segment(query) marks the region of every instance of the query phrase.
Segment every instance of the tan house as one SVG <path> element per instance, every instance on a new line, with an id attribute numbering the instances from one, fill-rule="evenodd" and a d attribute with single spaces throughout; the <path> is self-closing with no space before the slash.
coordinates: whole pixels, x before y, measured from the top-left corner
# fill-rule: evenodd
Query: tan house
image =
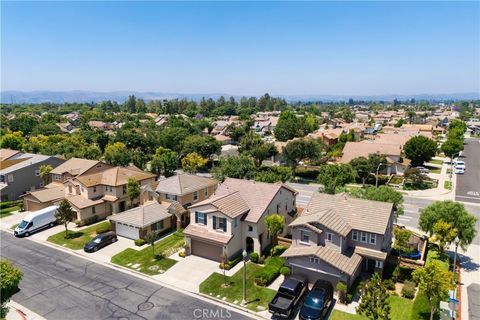
<path id="1" fill-rule="evenodd" d="M 219 261 L 225 256 L 229 258 L 236 256 L 245 249 L 250 252 L 254 251 L 260 253 L 272 242 L 265 226 L 265 217 L 269 214 L 276 213 L 281 215 L 285 218 L 286 224 L 290 223 L 296 215 L 296 205 L 295 201 L 296 191 L 283 184 L 271 184 L 239 179 L 227 178 L 218 188 L 212 197 L 189 207 L 191 218 L 191 222 L 184 231 L 186 241 L 190 254 L 196 255 Z M 286 235 L 288 231 L 286 227 L 280 235 Z"/>
<path id="2" fill-rule="evenodd" d="M 176 201 L 184 207 L 186 208 L 191 205 L 209 198 L 215 191 L 219 182 L 218 180 L 191 174 L 178 174 L 159 181 L 156 190 L 159 196 L 159 202 L 170 201 Z M 189 223 L 189 215 L 187 212 L 180 216 L 177 222 L 177 228 L 184 227 Z"/>
<path id="3" fill-rule="evenodd" d="M 350 286 L 358 275 L 362 272 L 377 272 L 382 273 L 386 258 L 391 248 L 394 213 L 392 203 L 373 201 L 353 198 L 344 194 L 334 195 L 315 193 L 307 207 L 298 218 L 289 225 L 292 233 L 292 246 L 281 255 L 286 259 L 286 263 L 292 268 L 292 274 L 306 276 L 312 283 L 319 279 L 329 280 L 335 286 L 340 280 Z"/>

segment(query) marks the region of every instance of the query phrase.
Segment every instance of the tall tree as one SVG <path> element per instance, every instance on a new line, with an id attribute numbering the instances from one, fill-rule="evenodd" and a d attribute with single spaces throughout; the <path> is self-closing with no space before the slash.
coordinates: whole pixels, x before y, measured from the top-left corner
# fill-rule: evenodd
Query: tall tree
<path id="1" fill-rule="evenodd" d="M 407 158 L 411 160 L 413 165 L 421 165 L 425 162 L 430 161 L 435 154 L 437 150 L 437 143 L 433 140 L 423 136 L 415 136 L 408 140 L 404 146 L 403 150 Z"/>
<path id="2" fill-rule="evenodd" d="M 276 245 L 278 241 L 278 236 L 283 230 L 285 226 L 285 218 L 282 216 L 278 214 L 270 214 L 265 217 L 265 225 L 268 232 L 271 237 L 272 237 L 272 241 L 273 245 Z"/>
<path id="3" fill-rule="evenodd" d="M 4 134 L 0 139 L 0 147 L 3 148 L 17 150 L 22 150 L 23 146 L 26 144 L 26 140 L 23 136 L 22 132 L 16 131 L 18 132 L 8 133 Z"/>
<path id="4" fill-rule="evenodd" d="M 355 197 L 364 199 L 377 201 L 388 202 L 393 203 L 393 208 L 395 212 L 396 218 L 403 213 L 403 201 L 404 201 L 402 193 L 390 187 L 386 186 L 375 187 L 371 186 L 363 189 L 355 188 L 350 191 L 350 194 Z"/>
<path id="5" fill-rule="evenodd" d="M 362 187 L 365 187 L 365 182 L 369 175 L 372 170 L 372 168 L 371 164 L 366 157 L 358 157 L 353 159 L 349 162 L 352 167 L 356 172 L 358 177 L 362 178 Z"/>
<path id="6" fill-rule="evenodd" d="M 434 316 L 438 311 L 440 301 L 447 299 L 449 290 L 453 288 L 453 276 L 451 272 L 442 268 L 441 263 L 437 260 L 432 260 L 423 267 L 415 270 L 412 274 L 414 281 L 419 284 L 419 289 L 425 294 L 428 299 L 430 308 L 430 320 L 434 320 Z"/>
<path id="7" fill-rule="evenodd" d="M 125 145 L 121 142 L 116 142 L 108 145 L 105 150 L 105 159 L 106 163 L 107 163 L 114 166 L 125 166 L 129 165 L 131 158 L 130 154 L 128 150 Z"/>
<path id="8" fill-rule="evenodd" d="M 297 118 L 295 114 L 292 110 L 285 110 L 281 112 L 279 119 L 275 128 L 274 134 L 277 140 L 282 141 L 286 141 L 292 139 L 297 136 L 298 130 L 299 130 L 298 126 L 298 122 Z"/>
<path id="9" fill-rule="evenodd" d="M 152 172 L 158 174 L 162 174 L 166 177 L 172 176 L 174 172 L 178 167 L 178 163 L 179 157 L 176 152 L 166 148 L 162 147 L 158 147 L 152 160 L 150 164 Z"/>
<path id="10" fill-rule="evenodd" d="M 323 185 L 324 192 L 331 194 L 335 194 L 336 189 L 344 186 L 348 183 L 353 182 L 356 176 L 356 173 L 350 164 L 327 164 L 321 166 L 319 170 L 319 174 L 317 178 L 318 182 Z"/>
<path id="11" fill-rule="evenodd" d="M 182 167 L 186 172 L 191 173 L 196 173 L 198 169 L 203 167 L 208 163 L 208 159 L 204 158 L 197 153 L 193 152 L 186 155 L 182 160 Z"/>
<path id="12" fill-rule="evenodd" d="M 449 223 L 442 220 L 438 220 L 433 226 L 433 235 L 430 239 L 430 241 L 438 244 L 441 251 L 443 253 L 448 244 L 452 243 L 459 232 Z"/>
<path id="13" fill-rule="evenodd" d="M 43 181 L 44 185 L 47 185 L 50 181 L 50 173 L 53 169 L 53 167 L 49 164 L 45 165 L 41 165 L 39 168 L 39 172 L 40 176 Z"/>
<path id="14" fill-rule="evenodd" d="M 394 231 L 395 240 L 393 246 L 398 252 L 399 254 L 398 261 L 398 265 L 400 265 L 402 260 L 402 254 L 407 254 L 412 252 L 413 251 L 410 245 L 410 240 L 412 236 L 412 232 L 410 230 L 402 228 L 396 227 L 395 227 L 393 231 Z"/>
<path id="15" fill-rule="evenodd" d="M 370 280 L 366 282 L 362 289 L 360 302 L 357 308 L 357 312 L 364 315 L 370 319 L 377 320 L 387 320 L 391 319 L 390 314 L 390 306 L 387 300 L 389 296 L 388 292 L 383 283 L 378 273 L 375 273 Z"/>
<path id="16" fill-rule="evenodd" d="M 130 201 L 130 206 L 133 207 L 134 201 L 136 199 L 140 196 L 141 192 L 141 188 L 139 182 L 132 177 L 130 177 L 127 182 L 127 194 Z"/>
<path id="17" fill-rule="evenodd" d="M 212 169 L 212 173 L 215 178 L 222 181 L 227 177 L 242 179 L 249 178 L 253 178 L 256 172 L 256 168 L 254 160 L 251 156 L 245 155 L 241 155 L 237 156 L 221 157 L 219 165 Z"/>
<path id="18" fill-rule="evenodd" d="M 457 154 L 464 149 L 463 140 L 455 139 L 448 139 L 442 144 L 441 149 L 447 157 L 451 158 L 454 156 L 453 155 Z"/>
<path id="19" fill-rule="evenodd" d="M 75 215 L 75 211 L 72 208 L 68 200 L 64 199 L 60 202 L 58 209 L 55 213 L 55 217 L 57 221 L 57 223 L 62 224 L 64 225 L 65 229 L 65 238 L 68 238 L 68 222 L 69 222 L 73 219 Z"/>

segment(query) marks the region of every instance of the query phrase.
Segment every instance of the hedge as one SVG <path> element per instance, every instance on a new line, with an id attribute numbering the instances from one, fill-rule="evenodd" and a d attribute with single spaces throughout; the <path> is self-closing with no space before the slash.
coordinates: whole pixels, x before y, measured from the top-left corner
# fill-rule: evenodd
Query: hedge
<path id="1" fill-rule="evenodd" d="M 145 240 L 140 238 L 141 239 L 139 239 L 134 240 L 134 242 L 136 246 L 143 246 L 146 242 Z"/>
<path id="2" fill-rule="evenodd" d="M 23 204 L 23 200 L 15 200 L 17 201 L 12 201 L 0 202 L 0 209 L 3 209 L 12 207 L 17 206 L 21 206 Z"/>
<path id="3" fill-rule="evenodd" d="M 219 267 L 222 269 L 229 270 L 232 268 L 241 261 L 242 261 L 243 258 L 241 254 L 237 256 L 225 263 L 220 263 Z"/>
<path id="4" fill-rule="evenodd" d="M 272 282 L 278 277 L 280 273 L 280 269 L 284 266 L 284 259 L 277 257 L 270 257 L 265 261 L 265 266 L 256 273 L 254 277 L 255 284 L 261 286 L 268 286 Z"/>
<path id="5" fill-rule="evenodd" d="M 102 227 L 97 229 L 96 232 L 97 235 L 108 232 L 112 230 L 111 227 L 111 225 L 107 225 L 109 226 Z"/>

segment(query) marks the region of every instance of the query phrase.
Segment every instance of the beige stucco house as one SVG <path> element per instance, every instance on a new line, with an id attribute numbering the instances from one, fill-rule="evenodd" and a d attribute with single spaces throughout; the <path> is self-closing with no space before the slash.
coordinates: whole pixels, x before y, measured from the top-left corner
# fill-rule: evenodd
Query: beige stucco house
<path id="1" fill-rule="evenodd" d="M 243 249 L 260 253 L 271 241 L 265 226 L 265 217 L 269 214 L 276 213 L 282 215 L 288 225 L 296 215 L 296 205 L 295 201 L 296 191 L 283 184 L 271 184 L 239 179 L 227 178 L 223 183 L 219 185 L 215 193 L 208 199 L 192 205 L 188 208 L 191 216 L 191 222 L 184 231 L 187 245 L 191 254 L 200 256 L 219 261 L 225 256 L 230 258 L 241 253 Z M 281 235 L 286 235 L 289 229 L 285 228 Z"/>

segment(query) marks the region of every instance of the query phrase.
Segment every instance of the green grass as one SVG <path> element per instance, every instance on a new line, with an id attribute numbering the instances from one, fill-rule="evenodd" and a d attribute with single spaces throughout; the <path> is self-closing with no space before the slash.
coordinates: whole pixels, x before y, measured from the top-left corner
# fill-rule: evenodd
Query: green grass
<path id="1" fill-rule="evenodd" d="M 451 190 L 452 188 L 452 182 L 450 181 L 444 181 L 444 188 L 447 189 Z"/>
<path id="2" fill-rule="evenodd" d="M 428 299 L 425 294 L 421 291 L 417 294 L 415 301 L 414 299 L 413 304 L 410 320 L 428 320 L 430 317 L 430 308 L 429 304 Z M 438 315 L 434 318 L 438 320 Z"/>
<path id="3" fill-rule="evenodd" d="M 232 303 L 235 301 L 242 302 L 243 278 L 243 268 L 242 268 L 232 276 L 227 278 L 228 287 L 224 287 L 225 281 L 225 277 L 221 274 L 215 272 L 200 284 L 200 292 L 215 297 L 220 294 L 220 298 L 226 297 L 226 301 Z M 258 312 L 257 305 L 268 309 L 268 303 L 274 298 L 276 291 L 264 287 L 259 287 L 254 284 L 254 278 L 256 273 L 260 271 L 263 267 L 253 263 L 247 263 L 247 279 L 246 284 L 247 304 L 247 308 Z"/>
<path id="4" fill-rule="evenodd" d="M 449 269 L 449 256 L 445 252 L 441 253 L 437 247 L 432 245 L 432 247 L 431 245 L 427 254 L 426 264 L 430 263 L 430 261 L 434 260 L 434 259 L 439 261 L 444 269 L 447 270 Z"/>
<path id="5" fill-rule="evenodd" d="M 0 209 L 0 218 L 3 218 L 14 214 L 13 211 L 21 210 L 19 206 L 11 206 L 13 207 L 3 208 L 5 209 Z"/>
<path id="6" fill-rule="evenodd" d="M 184 243 L 184 239 L 182 231 L 180 230 L 172 234 L 155 243 L 155 256 L 153 256 L 153 252 L 150 245 L 140 251 L 130 248 L 128 248 L 112 257 L 111 262 L 149 275 L 155 275 L 159 274 L 173 266 L 177 262 L 174 260 L 163 256 L 169 249 L 182 247 Z M 139 265 L 135 268 L 132 267 L 137 264 Z M 156 266 L 154 270 L 149 268 Z"/>
<path id="7" fill-rule="evenodd" d="M 345 312 L 337 310 L 333 310 L 329 318 L 329 320 L 367 320 L 367 318 L 363 316 L 355 314 L 352 314 Z"/>
<path id="8" fill-rule="evenodd" d="M 388 299 L 391 309 L 390 315 L 392 320 L 406 320 L 411 319 L 413 320 L 412 315 L 413 310 L 414 302 L 413 300 L 407 299 L 397 296 L 392 295 Z M 364 315 L 352 314 L 344 312 L 334 309 L 329 319 L 332 320 L 359 320 L 368 319 Z"/>
<path id="9" fill-rule="evenodd" d="M 443 160 L 433 159 L 432 159 L 427 163 L 439 165 L 443 165 Z"/>
<path id="10" fill-rule="evenodd" d="M 68 231 L 68 236 L 69 237 L 65 238 L 65 230 L 49 237 L 47 241 L 66 247 L 70 249 L 75 250 L 83 249 L 84 245 L 88 242 L 92 240 L 96 235 L 96 231 L 99 229 L 103 229 L 109 226 L 111 222 L 105 221 L 87 228 L 83 229 L 79 231 Z"/>
<path id="11" fill-rule="evenodd" d="M 441 173 L 441 168 L 434 167 L 430 166 L 429 167 L 428 165 L 424 167 L 428 169 L 430 173 L 439 174 Z"/>

